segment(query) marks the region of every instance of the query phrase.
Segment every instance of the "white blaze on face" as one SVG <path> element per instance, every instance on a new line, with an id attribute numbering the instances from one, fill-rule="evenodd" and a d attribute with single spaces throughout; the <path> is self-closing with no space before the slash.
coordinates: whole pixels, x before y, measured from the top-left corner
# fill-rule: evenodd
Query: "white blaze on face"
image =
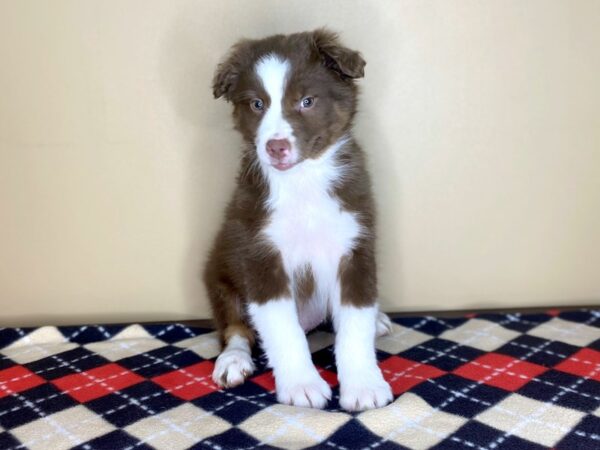
<path id="1" fill-rule="evenodd" d="M 290 142 L 292 149 L 289 162 L 293 163 L 298 159 L 298 153 L 295 145 L 295 139 L 291 125 L 285 119 L 283 115 L 283 103 L 287 80 L 287 76 L 290 69 L 290 63 L 276 55 L 271 54 L 259 60 L 256 66 L 255 70 L 265 89 L 269 97 L 269 105 L 264 114 L 257 131 L 256 139 L 256 143 L 259 159 L 263 165 L 270 166 L 271 162 L 266 149 L 267 142 L 272 139 L 286 139 Z"/>

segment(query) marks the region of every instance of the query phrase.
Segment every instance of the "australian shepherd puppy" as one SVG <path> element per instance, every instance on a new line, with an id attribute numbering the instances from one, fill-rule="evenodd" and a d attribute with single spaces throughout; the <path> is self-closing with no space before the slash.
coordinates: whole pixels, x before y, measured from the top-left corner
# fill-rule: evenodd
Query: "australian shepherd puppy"
<path id="1" fill-rule="evenodd" d="M 391 327 L 388 317 L 378 312 L 374 230 L 375 214 L 370 182 L 363 153 L 353 138 L 351 128 L 357 105 L 356 79 L 363 77 L 365 62 L 359 53 L 341 45 L 336 35 L 328 30 L 320 29 L 313 32 L 274 36 L 259 40 L 244 40 L 236 44 L 217 69 L 213 83 L 214 97 L 223 97 L 233 105 L 233 121 L 245 142 L 235 191 L 226 211 L 224 223 L 216 239 L 205 270 L 205 282 L 224 349 L 216 361 L 213 378 L 220 386 L 229 387 L 242 383 L 254 370 L 250 349 L 258 336 L 274 374 L 278 401 L 292 405 L 323 408 L 331 397 L 331 390 L 313 365 L 305 333 L 330 317 L 336 330 L 335 353 L 340 389 L 340 404 L 346 411 L 382 407 L 393 399 L 391 390 L 377 365 L 374 344 L 375 336 Z"/>

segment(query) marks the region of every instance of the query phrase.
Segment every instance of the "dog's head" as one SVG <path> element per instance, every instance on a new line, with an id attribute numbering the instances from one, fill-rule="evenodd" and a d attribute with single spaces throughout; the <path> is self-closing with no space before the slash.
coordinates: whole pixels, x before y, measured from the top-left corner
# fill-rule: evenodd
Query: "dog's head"
<path id="1" fill-rule="evenodd" d="M 314 159 L 349 131 L 356 110 L 357 90 L 354 80 L 363 76 L 365 63 L 360 54 L 341 45 L 336 34 L 323 28 L 312 32 L 274 36 L 260 40 L 247 40 L 237 43 L 231 50 L 227 58 L 218 66 L 213 82 L 213 91 L 215 98 L 223 97 L 234 105 L 233 114 L 236 128 L 241 132 L 245 140 L 254 146 L 258 160 L 264 168 L 282 171 L 289 169 L 307 159 Z"/>

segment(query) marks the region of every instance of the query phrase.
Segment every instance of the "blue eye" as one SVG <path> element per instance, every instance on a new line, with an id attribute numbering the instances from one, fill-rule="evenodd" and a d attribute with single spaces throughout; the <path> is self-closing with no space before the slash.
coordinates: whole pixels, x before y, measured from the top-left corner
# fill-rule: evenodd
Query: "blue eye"
<path id="1" fill-rule="evenodd" d="M 260 99 L 253 99 L 251 102 L 251 108 L 256 111 L 262 111 L 264 108 L 264 102 Z"/>
<path id="2" fill-rule="evenodd" d="M 314 105 L 315 101 L 314 97 L 306 97 L 302 99 L 301 103 L 301 107 L 305 109 L 311 108 Z"/>

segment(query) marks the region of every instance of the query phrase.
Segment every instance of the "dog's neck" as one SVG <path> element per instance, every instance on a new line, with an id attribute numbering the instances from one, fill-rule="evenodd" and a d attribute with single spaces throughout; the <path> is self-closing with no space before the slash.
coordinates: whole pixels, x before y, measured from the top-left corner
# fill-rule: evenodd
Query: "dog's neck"
<path id="1" fill-rule="evenodd" d="M 286 171 L 279 171 L 271 166 L 260 165 L 269 189 L 267 206 L 272 209 L 279 205 L 293 201 L 299 196 L 307 197 L 329 193 L 332 187 L 343 178 L 346 172 L 347 165 L 341 162 L 338 155 L 351 140 L 350 136 L 346 135 L 339 139 L 332 145 L 317 159 L 308 159 Z"/>

